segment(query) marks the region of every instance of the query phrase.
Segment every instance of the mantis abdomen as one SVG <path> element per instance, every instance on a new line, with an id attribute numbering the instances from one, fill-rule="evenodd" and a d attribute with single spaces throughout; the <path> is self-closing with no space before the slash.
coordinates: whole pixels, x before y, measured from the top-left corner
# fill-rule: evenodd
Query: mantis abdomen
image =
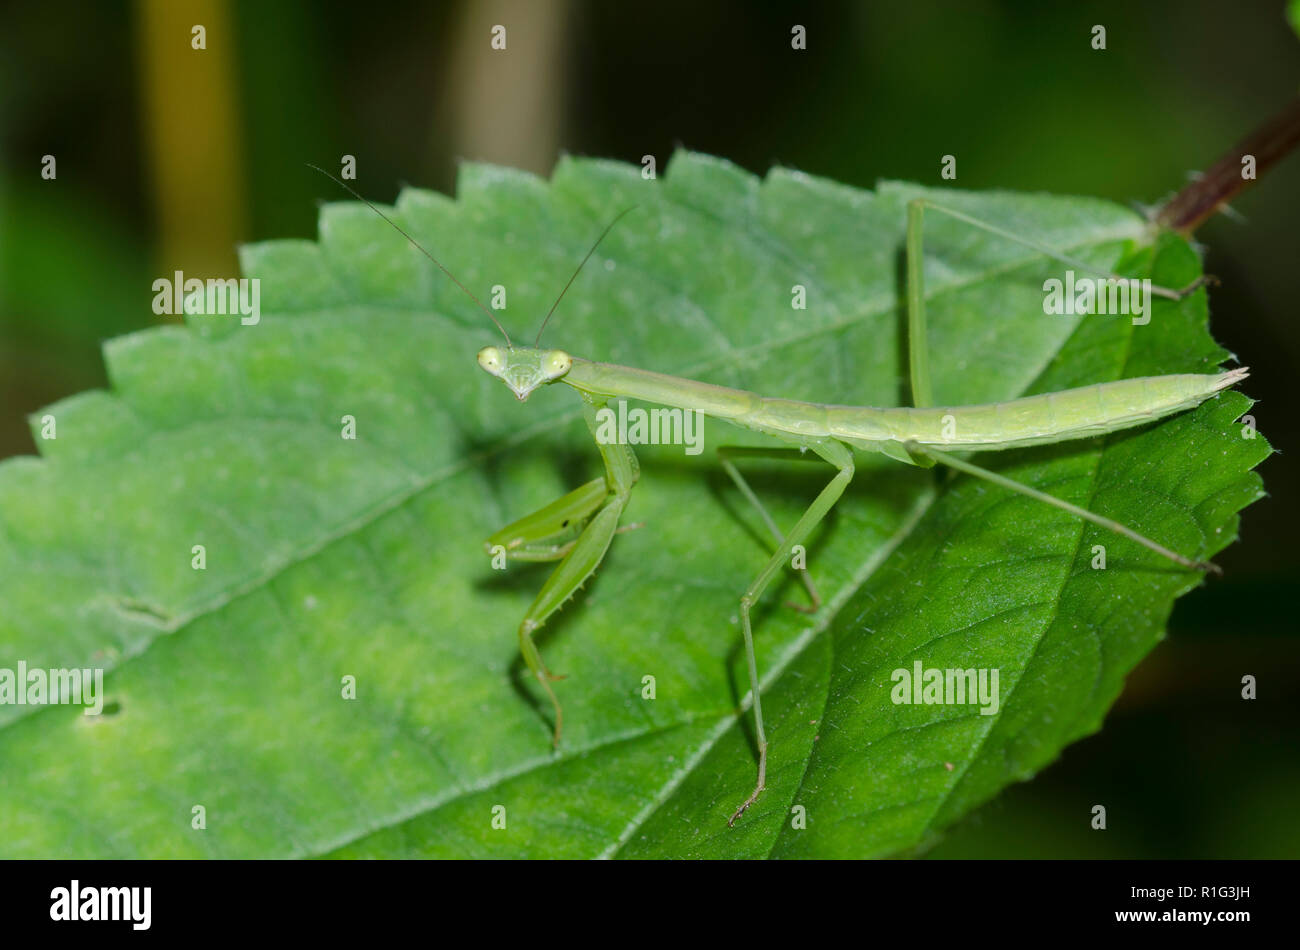
<path id="1" fill-rule="evenodd" d="M 863 450 L 883 451 L 900 458 L 890 446 L 912 443 L 919 447 L 968 447 L 983 450 L 1007 449 L 1101 435 L 1152 421 L 1195 406 L 1246 377 L 1245 368 L 1218 374 L 1180 374 L 1134 378 L 983 405 L 919 408 L 882 408 L 833 405 L 776 398 L 623 366 L 575 359 L 565 382 L 598 396 L 622 396 L 682 409 L 699 411 L 749 429 L 812 439 L 831 437 Z"/>
<path id="2" fill-rule="evenodd" d="M 854 445 L 890 441 L 942 448 L 967 446 L 984 450 L 1010 449 L 1101 435 L 1140 425 L 1196 406 L 1215 393 L 1240 381 L 1246 374 L 1245 368 L 1214 375 L 1182 374 L 1132 378 L 990 404 L 954 407 L 876 409 L 828 407 L 829 434 Z"/>

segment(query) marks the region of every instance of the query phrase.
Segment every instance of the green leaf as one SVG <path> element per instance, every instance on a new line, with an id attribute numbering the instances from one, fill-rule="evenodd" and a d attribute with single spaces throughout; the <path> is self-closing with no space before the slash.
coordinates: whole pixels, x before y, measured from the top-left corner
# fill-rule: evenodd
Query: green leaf
<path id="1" fill-rule="evenodd" d="M 641 448 L 642 474 L 626 518 L 645 527 L 619 536 L 599 573 L 539 637 L 566 711 L 565 745 L 551 754 L 549 709 L 517 657 L 516 625 L 551 565 L 492 570 L 481 539 L 601 471 L 572 389 L 548 386 L 522 405 L 473 361 L 495 333 L 473 304 L 366 207 L 340 202 L 322 210 L 319 243 L 285 240 L 244 248 L 244 271 L 262 281 L 259 324 L 220 318 L 133 334 L 105 346 L 111 388 L 53 405 L 58 438 L 39 441 L 44 457 L 0 464 L 0 667 L 104 667 L 111 714 L 87 718 L 74 706 L 0 705 L 0 852 L 5 856 L 862 856 L 912 851 L 1012 781 L 1027 779 L 1100 724 L 1129 671 L 1159 640 L 1173 600 L 1199 582 L 1138 547 L 1049 508 L 972 481 L 863 456 L 854 485 L 809 546 L 809 567 L 828 605 L 812 620 L 779 605 L 803 593 L 796 581 L 774 584 L 756 616 L 771 753 L 768 791 L 733 830 L 725 819 L 751 789 L 755 762 L 748 721 L 737 710 L 746 682 L 735 617 L 740 594 L 768 554 L 762 527 L 716 466 L 711 448 L 763 440 L 712 422 L 701 457 L 670 446 Z M 1153 244 L 1139 216 L 1103 201 L 1003 193 L 975 194 L 888 183 L 871 194 L 781 169 L 760 181 L 717 159 L 680 152 L 658 182 L 621 163 L 565 159 L 549 183 L 511 170 L 465 165 L 455 199 L 408 189 L 396 205 L 399 221 L 481 297 L 506 287 L 505 326 L 526 341 L 596 234 L 618 209 L 637 204 L 581 274 L 548 330 L 548 342 L 577 354 L 797 399 L 896 406 L 904 387 L 900 278 L 905 202 L 920 193 L 1094 263 L 1181 287 L 1200 273 L 1193 250 L 1170 235 Z M 925 244 L 935 400 L 970 404 L 1150 373 L 1211 372 L 1227 355 L 1208 337 L 1205 295 L 1158 303 L 1148 326 L 1120 317 L 1044 316 L 1042 281 L 1061 269 L 1021 247 L 931 214 Z M 1270 450 L 1234 424 L 1251 402 L 1231 391 L 1163 423 L 1109 438 L 982 457 L 997 470 L 1124 522 L 1188 555 L 1210 556 L 1235 538 L 1238 510 L 1262 495 L 1254 467 Z M 999 669 L 1001 708 L 893 704 L 891 671 L 925 667 Z M 817 465 L 754 464 L 746 470 L 780 524 L 790 525 L 831 473 Z M 807 287 L 807 310 L 791 309 L 793 285 Z M 1093 545 L 1107 547 L 1107 569 L 1092 570 Z M 193 546 L 205 546 L 206 570 L 192 569 Z M 343 416 L 354 416 L 357 439 L 342 439 Z"/>

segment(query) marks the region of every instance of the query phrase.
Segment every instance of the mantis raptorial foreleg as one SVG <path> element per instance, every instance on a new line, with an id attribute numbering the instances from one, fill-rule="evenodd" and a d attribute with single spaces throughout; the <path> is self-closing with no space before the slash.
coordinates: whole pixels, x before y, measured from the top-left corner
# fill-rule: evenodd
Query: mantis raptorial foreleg
<path id="1" fill-rule="evenodd" d="M 529 562 L 558 561 L 570 552 L 593 514 L 603 506 L 608 492 L 606 477 L 601 476 L 492 534 L 485 542 L 485 548 L 491 556 L 503 551 L 509 560 Z M 618 526 L 617 535 L 643 526 L 638 523 Z"/>
<path id="2" fill-rule="evenodd" d="M 555 714 L 553 745 L 558 746 L 562 731 L 562 708 L 550 684 L 552 680 L 563 679 L 546 669 L 532 636 L 590 577 L 603 559 L 615 534 L 619 531 L 618 523 L 638 475 L 638 466 L 634 453 L 625 445 L 603 444 L 597 436 L 596 413 L 607 401 L 583 393 L 585 418 L 605 464 L 605 477 L 590 482 L 492 537 L 513 540 L 510 530 L 522 524 L 534 532 L 521 534 L 516 549 L 526 552 L 521 559 L 548 560 L 563 556 L 561 562 L 547 580 L 526 612 L 518 630 L 521 652 L 528 666 L 552 702 Z M 555 535 L 571 529 L 565 520 L 585 520 L 586 524 L 575 538 L 556 546 Z"/>
<path id="3" fill-rule="evenodd" d="M 485 547 L 490 555 L 501 549 L 509 559 L 521 561 L 549 561 L 558 560 L 568 554 L 593 514 L 602 507 L 608 493 L 606 477 L 599 477 L 496 532 L 486 540 Z"/>
<path id="4" fill-rule="evenodd" d="M 755 725 L 755 735 L 759 756 L 757 784 L 754 791 L 729 819 L 729 824 L 733 824 L 764 790 L 765 784 L 767 743 L 761 710 L 760 691 L 750 618 L 750 611 L 772 579 L 789 560 L 794 545 L 803 543 L 838 500 L 853 477 L 855 467 L 851 451 L 839 441 L 827 440 L 808 440 L 805 446 L 839 470 L 822 490 L 781 543 L 741 598 L 740 611 L 750 682 Z"/>
<path id="5" fill-rule="evenodd" d="M 769 458 L 785 460 L 814 461 L 817 457 L 808 455 L 800 449 L 720 446 L 716 450 L 719 462 L 744 496 L 758 512 L 778 546 L 784 541 L 784 536 L 744 477 L 732 460 L 738 458 Z M 811 603 L 807 607 L 787 601 L 787 606 L 804 613 L 814 613 L 820 608 L 821 598 L 806 567 L 796 568 L 808 592 Z"/>

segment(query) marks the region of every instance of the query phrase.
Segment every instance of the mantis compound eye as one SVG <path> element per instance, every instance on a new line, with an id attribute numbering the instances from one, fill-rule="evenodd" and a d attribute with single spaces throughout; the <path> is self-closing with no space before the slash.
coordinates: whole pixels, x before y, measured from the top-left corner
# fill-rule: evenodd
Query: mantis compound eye
<path id="1" fill-rule="evenodd" d="M 488 346 L 481 349 L 477 355 L 477 360 L 480 366 L 486 371 L 493 375 L 498 375 L 504 366 L 499 349 L 494 346 Z"/>
<path id="2" fill-rule="evenodd" d="M 567 353 L 557 350 L 548 352 L 544 366 L 544 372 L 548 379 L 555 379 L 566 374 L 572 365 L 572 359 Z"/>

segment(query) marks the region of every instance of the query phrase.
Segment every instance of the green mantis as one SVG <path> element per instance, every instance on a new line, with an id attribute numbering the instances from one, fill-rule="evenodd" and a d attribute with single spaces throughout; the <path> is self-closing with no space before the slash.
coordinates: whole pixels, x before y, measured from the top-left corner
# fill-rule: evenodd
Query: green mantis
<path id="1" fill-rule="evenodd" d="M 563 710 L 552 683 L 559 679 L 546 666 L 533 640 L 537 632 L 597 570 L 617 533 L 630 527 L 619 525 L 640 472 L 631 446 L 601 436 L 599 417 L 613 399 L 628 399 L 701 414 L 779 439 L 786 449 L 718 448 L 719 463 L 770 531 L 775 548 L 738 600 L 757 750 L 757 778 L 753 791 L 729 818 L 733 825 L 765 789 L 768 746 L 750 616 L 754 606 L 837 502 L 855 475 L 854 452 L 879 452 L 902 463 L 926 468 L 939 464 L 1047 503 L 1123 536 L 1188 570 L 1212 571 L 1218 568 L 1170 550 L 1127 526 L 970 463 L 963 454 L 1089 438 L 1133 427 L 1191 408 L 1245 378 L 1245 368 L 1212 375 L 1184 374 L 1135 378 L 985 405 L 934 407 L 931 396 L 922 261 L 924 212 L 941 213 L 1085 271 L 1092 269 L 1055 251 L 921 198 L 908 205 L 907 272 L 908 354 L 912 407 L 878 408 L 787 400 L 621 365 L 590 361 L 540 344 L 543 331 L 574 278 L 562 290 L 531 346 L 516 346 L 492 313 L 409 235 L 370 204 L 479 305 L 503 335 L 505 346 L 489 345 L 477 352 L 478 365 L 524 402 L 540 387 L 560 383 L 576 389 L 605 473 L 489 536 L 485 547 L 517 561 L 559 562 L 519 622 L 520 654 L 554 708 L 553 742 L 558 748 L 563 732 Z M 735 463 L 761 456 L 825 461 L 835 472 L 794 525 L 785 531 L 777 526 Z M 819 610 L 821 599 L 805 568 L 796 568 L 810 595 L 809 612 Z M 1151 293 L 1177 299 L 1197 289 L 1204 279 L 1179 290 L 1151 287 Z M 577 274 L 616 221 L 616 217 L 591 247 Z"/>

